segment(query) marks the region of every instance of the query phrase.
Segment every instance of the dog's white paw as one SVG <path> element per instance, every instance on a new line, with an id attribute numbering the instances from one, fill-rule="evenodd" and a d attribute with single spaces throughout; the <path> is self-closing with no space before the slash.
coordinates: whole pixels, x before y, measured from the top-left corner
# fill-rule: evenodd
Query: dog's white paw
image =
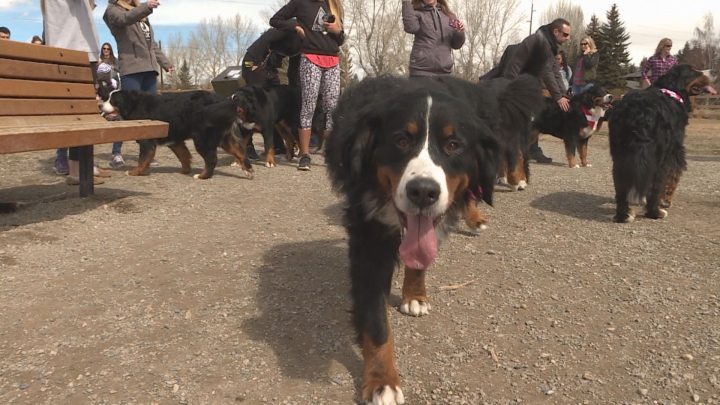
<path id="1" fill-rule="evenodd" d="M 393 388 L 387 385 L 380 391 L 376 391 L 373 395 L 371 405 L 400 405 L 405 403 L 404 396 L 400 387 Z"/>
<path id="2" fill-rule="evenodd" d="M 238 163 L 237 161 L 233 161 L 230 166 L 233 167 L 242 167 L 242 164 Z"/>
<path id="3" fill-rule="evenodd" d="M 270 168 L 272 168 L 276 166 L 274 163 L 270 162 L 266 162 L 265 165 L 265 167 Z"/>
<path id="4" fill-rule="evenodd" d="M 525 190 L 527 187 L 528 186 L 527 181 L 523 180 L 520 180 L 517 186 L 517 190 Z"/>
<path id="5" fill-rule="evenodd" d="M 197 174 L 193 175 L 193 178 L 196 179 L 200 179 L 200 174 Z"/>
<path id="6" fill-rule="evenodd" d="M 592 167 L 592 165 L 593 164 L 587 163 L 582 166 L 583 167 Z"/>
<path id="7" fill-rule="evenodd" d="M 664 209 L 660 208 L 662 209 L 659 209 L 659 218 L 662 219 L 666 218 L 668 215 L 668 211 Z"/>
<path id="8" fill-rule="evenodd" d="M 504 177 L 498 177 L 496 181 L 496 182 L 498 185 L 509 186 L 509 184 L 507 180 L 507 177 L 503 176 Z"/>
<path id="9" fill-rule="evenodd" d="M 576 164 L 573 166 L 569 168 L 576 169 L 580 167 L 578 164 L 577 164 Z"/>
<path id="10" fill-rule="evenodd" d="M 400 312 L 407 315 L 419 317 L 419 316 L 428 315 L 431 308 L 430 304 L 426 302 L 420 302 L 416 300 L 412 300 L 408 303 L 401 304 L 400 308 Z"/>

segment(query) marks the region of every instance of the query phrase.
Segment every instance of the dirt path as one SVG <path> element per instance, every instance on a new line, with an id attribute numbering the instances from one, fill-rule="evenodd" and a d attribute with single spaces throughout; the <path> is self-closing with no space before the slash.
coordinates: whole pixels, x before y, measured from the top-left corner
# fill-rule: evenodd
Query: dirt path
<path id="1" fill-rule="evenodd" d="M 52 151 L 0 156 L 0 199 L 32 202 L 17 213 L 0 216 L 0 403 L 60 403 L 316 404 L 352 403 L 357 396 L 361 362 L 350 325 L 345 233 L 340 222 L 340 202 L 330 189 L 320 156 L 309 173 L 284 164 L 273 170 L 257 166 L 255 180 L 244 180 L 225 155 L 215 178 L 202 182 L 177 173 L 178 163 L 168 150 L 160 149 L 159 166 L 148 177 L 130 178 L 118 171 L 88 199 L 82 200 L 51 171 Z M 403 386 L 409 404 L 608 403 L 720 403 L 720 121 L 693 121 L 688 141 L 689 163 L 668 220 L 619 225 L 610 222 L 614 207 L 607 139 L 602 133 L 590 142 L 591 168 L 570 170 L 559 164 L 532 166 L 531 188 L 523 193 L 498 192 L 489 230 L 476 237 L 461 230 L 446 243 L 427 277 L 433 310 L 428 317 L 410 318 L 390 310 Z M 541 144 L 557 162 L 565 155 L 558 140 L 543 137 Z M 106 162 L 110 145 L 98 146 L 98 161 Z M 400 287 L 396 278 L 391 301 L 397 306 Z M 135 145 L 126 144 L 128 158 L 138 155 Z"/>

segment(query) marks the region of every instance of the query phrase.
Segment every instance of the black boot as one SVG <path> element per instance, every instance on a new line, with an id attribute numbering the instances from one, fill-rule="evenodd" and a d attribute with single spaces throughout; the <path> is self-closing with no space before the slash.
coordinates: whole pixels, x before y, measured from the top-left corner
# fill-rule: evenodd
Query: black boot
<path id="1" fill-rule="evenodd" d="M 529 159 L 534 160 L 538 163 L 549 164 L 547 163 L 552 163 L 552 158 L 544 155 L 542 149 L 536 144 L 531 145 L 529 153 Z"/>

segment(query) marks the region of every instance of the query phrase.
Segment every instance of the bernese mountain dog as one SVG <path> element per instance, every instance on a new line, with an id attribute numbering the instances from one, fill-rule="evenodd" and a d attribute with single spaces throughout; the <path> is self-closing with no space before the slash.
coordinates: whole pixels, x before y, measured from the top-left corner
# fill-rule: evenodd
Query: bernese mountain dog
<path id="1" fill-rule="evenodd" d="M 221 147 L 239 162 L 243 162 L 243 176 L 249 178 L 253 177 L 253 168 L 245 159 L 246 141 L 241 137 L 240 124 L 235 106 L 231 100 L 206 91 L 194 91 L 165 93 L 157 95 L 134 91 L 115 90 L 110 92 L 101 109 L 106 113 L 117 113 L 125 120 L 134 120 L 149 119 L 169 122 L 168 138 L 139 141 L 140 151 L 138 166 L 128 171 L 131 176 L 146 174 L 154 157 L 158 144 L 167 144 L 181 162 L 181 173 L 188 174 L 191 170 L 191 155 L 185 143 L 186 139 L 192 139 L 196 149 L 203 159 L 205 164 L 202 172 L 193 176 L 197 179 L 208 179 L 212 177 L 217 163 L 217 148 Z"/>
<path id="2" fill-rule="evenodd" d="M 293 157 L 293 152 L 297 143 L 301 102 L 299 89 L 286 85 L 249 85 L 239 89 L 231 98 L 237 109 L 242 125 L 243 137 L 250 141 L 253 132 L 257 131 L 262 133 L 266 158 L 265 167 L 275 167 L 275 151 L 273 146 L 275 131 L 279 134 L 285 143 L 287 160 L 290 161 Z"/>
<path id="3" fill-rule="evenodd" d="M 531 136 L 531 143 L 536 142 L 540 133 L 548 134 L 563 140 L 568 164 L 570 168 L 580 167 L 576 162 L 576 149 L 580 158 L 580 166 L 585 167 L 591 166 L 587 159 L 588 143 L 591 137 L 600 126 L 600 122 L 614 97 L 598 85 L 593 85 L 583 93 L 573 96 L 570 101 L 570 108 L 568 112 L 563 111 L 555 101 L 550 98 L 544 98 L 545 108 L 533 122 L 533 130 Z"/>
<path id="4" fill-rule="evenodd" d="M 469 207 L 469 193 L 477 190 L 476 196 L 491 205 L 499 155 L 502 151 L 501 142 L 494 129 L 500 127 L 499 116 L 529 125 L 531 112 L 516 108 L 533 99 L 523 99 L 527 93 L 539 94 L 538 86 L 523 92 L 524 84 L 537 83 L 533 78 L 506 84 L 500 93 L 480 92 L 478 86 L 458 79 L 440 80 L 407 79 L 387 76 L 365 79 L 343 93 L 333 117 L 335 125 L 326 144 L 325 155 L 332 186 L 345 197 L 345 225 L 348 235 L 353 319 L 364 359 L 362 391 L 363 399 L 386 404 L 402 404 L 404 400 L 393 352 L 393 341 L 386 310 L 393 273 L 399 260 L 405 265 L 400 312 L 414 316 L 427 315 L 429 310 L 425 281 L 425 273 L 437 256 L 439 243 Z M 498 116 L 487 120 L 476 111 L 477 105 L 498 104 Z M 495 100 L 484 104 L 483 99 Z"/>
<path id="5" fill-rule="evenodd" d="M 615 106 L 608 122 L 610 150 L 613 163 L 612 171 L 615 190 L 616 209 L 615 222 L 624 223 L 632 222 L 635 216 L 629 205 L 631 195 L 645 201 L 646 207 L 645 217 L 655 219 L 663 219 L 668 215 L 666 208 L 670 206 L 682 172 L 686 169 L 685 151 L 684 147 L 685 129 L 688 123 L 688 114 L 691 110 L 690 96 L 705 92 L 716 94 L 715 90 L 709 84 L 709 78 L 685 63 L 673 67 L 650 87 L 643 90 L 629 93 Z"/>

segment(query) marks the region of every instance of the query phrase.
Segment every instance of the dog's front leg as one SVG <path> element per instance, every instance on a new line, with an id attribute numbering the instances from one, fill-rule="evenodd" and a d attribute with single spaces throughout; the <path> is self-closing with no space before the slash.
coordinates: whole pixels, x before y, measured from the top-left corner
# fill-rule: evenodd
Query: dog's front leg
<path id="1" fill-rule="evenodd" d="M 157 142 L 154 140 L 141 140 L 143 141 L 138 141 L 140 150 L 139 153 L 139 159 L 138 166 L 128 171 L 127 174 L 131 176 L 138 176 L 147 174 L 147 171 L 151 163 L 155 156 L 157 146 Z"/>
<path id="2" fill-rule="evenodd" d="M 404 399 L 394 357 L 394 342 L 388 321 L 387 304 L 391 281 L 399 248 L 399 232 L 390 233 L 387 227 L 376 222 L 367 223 L 358 218 L 358 222 L 348 221 L 350 268 L 352 285 L 351 290 L 353 302 L 353 320 L 362 349 L 363 367 L 362 398 L 373 403 L 392 404 L 403 404 Z"/>

